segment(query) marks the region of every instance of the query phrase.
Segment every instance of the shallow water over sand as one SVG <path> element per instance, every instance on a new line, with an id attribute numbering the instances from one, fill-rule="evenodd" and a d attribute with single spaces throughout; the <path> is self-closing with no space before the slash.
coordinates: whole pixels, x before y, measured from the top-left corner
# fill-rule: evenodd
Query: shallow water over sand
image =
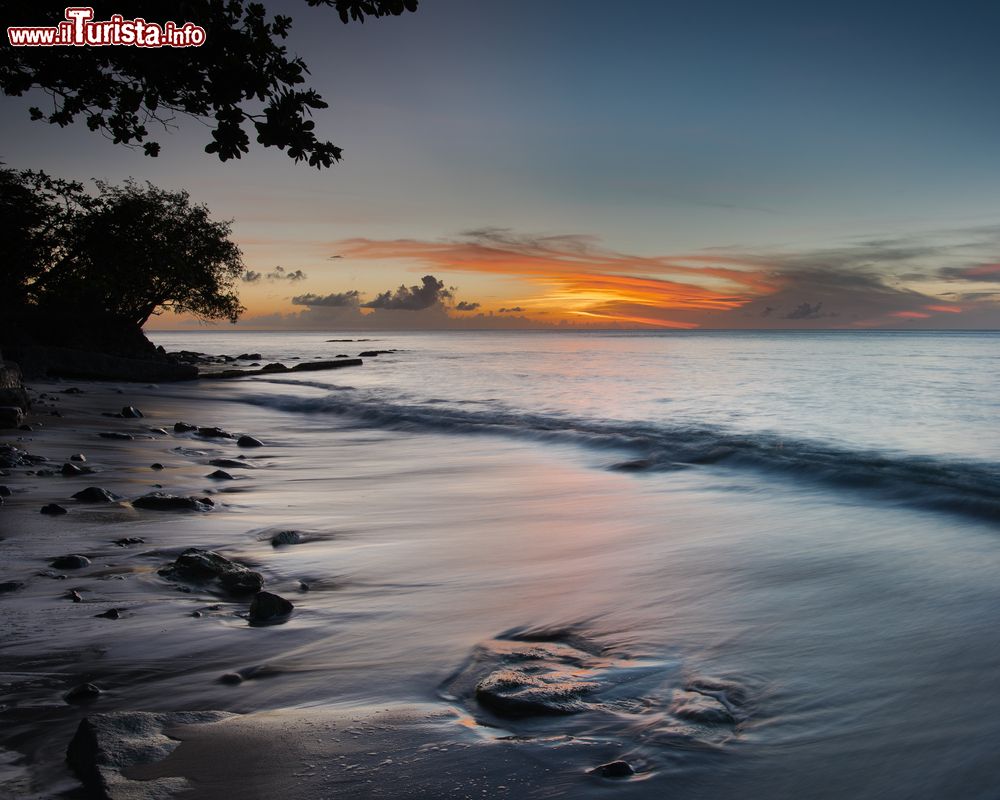
<path id="1" fill-rule="evenodd" d="M 930 511 L 910 496 L 725 458 L 678 468 L 609 469 L 642 455 L 620 442 L 452 425 L 439 431 L 410 417 L 386 421 L 385 407 L 435 399 L 451 415 L 467 399 L 526 414 L 541 411 L 594 425 L 615 421 L 678 424 L 668 414 L 652 419 L 624 401 L 613 415 L 610 396 L 578 396 L 571 407 L 549 393 L 550 409 L 529 408 L 525 395 L 495 385 L 496 401 L 461 394 L 496 368 L 487 358 L 427 356 L 409 340 L 325 347 L 407 347 L 357 369 L 312 375 L 299 387 L 267 380 L 165 387 L 122 396 L 89 386 L 86 403 L 141 406 L 146 420 L 110 420 L 91 414 L 69 432 L 46 427 L 19 445 L 56 460 L 83 449 L 98 473 L 85 478 L 5 477 L 15 492 L 3 509 L 5 570 L 28 585 L 3 599 L 6 747 L 34 758 L 38 797 L 75 785 L 58 765 L 76 720 L 87 711 L 213 709 L 241 712 L 303 708 L 335 715 L 389 707 L 410 721 L 387 723 L 352 762 L 362 777 L 348 780 L 338 755 L 315 753 L 294 784 L 305 798 L 339 786 L 364 796 L 399 796 L 410 774 L 413 797 L 440 777 L 440 796 L 597 796 L 611 791 L 635 797 L 993 797 L 999 776 L 994 750 L 1000 735 L 1000 644 L 994 629 L 1000 598 L 1000 527 L 990 514 Z M 996 437 L 970 435 L 984 408 L 944 408 L 908 448 L 889 427 L 844 426 L 849 415 L 816 411 L 810 438 L 805 410 L 777 416 L 773 427 L 754 416 L 736 427 L 850 452 L 864 445 L 898 461 L 916 456 L 975 466 L 988 491 Z M 189 546 L 210 547 L 263 573 L 267 588 L 294 601 L 295 613 L 282 625 L 249 627 L 245 603 L 208 586 L 182 586 L 155 573 Z M 77 507 L 54 521 L 36 514 L 41 504 L 94 484 L 132 499 L 158 483 L 178 495 L 211 492 L 219 507 L 210 513 L 160 514 L 122 506 Z M 254 434 L 266 442 L 258 451 L 174 433 L 124 443 L 98 439 L 97 431 L 170 426 L 178 419 Z M 562 689 L 566 708 L 509 707 L 482 692 L 482 682 L 508 690 L 510 675 Z M 63 581 L 34 576 L 51 556 L 84 552 L 94 563 Z M 236 353 L 265 350 L 253 337 L 198 343 L 176 335 L 166 346 Z M 86 711 L 65 706 L 61 693 L 86 679 L 107 689 Z M 250 465 L 224 483 L 208 479 L 209 460 L 245 454 Z M 586 774 L 589 768 L 622 757 L 638 774 L 615 781 Z M 707 403 L 697 425 L 719 428 L 722 396 Z M 954 347 L 915 336 L 908 345 L 922 364 L 929 349 Z M 302 531 L 301 544 L 272 547 L 271 535 L 286 528 Z M 328 409 L 353 393 L 365 414 Z M 717 362 L 710 358 L 691 373 L 702 387 Z M 120 621 L 93 618 L 110 605 L 124 610 Z M 966 346 L 996 352 L 997 338 L 983 337 Z M 933 389 L 901 415 L 937 403 Z M 126 549 L 110 544 L 122 535 L 146 540 Z M 731 407 L 768 404 L 736 393 Z M 290 728 L 322 748 L 300 719 Z M 238 686 L 217 681 L 229 671 L 245 677 Z M 82 605 L 61 599 L 69 588 L 80 589 Z M 402 389 L 406 377 L 424 372 L 423 384 Z M 594 355 L 599 373 L 619 361 Z"/>

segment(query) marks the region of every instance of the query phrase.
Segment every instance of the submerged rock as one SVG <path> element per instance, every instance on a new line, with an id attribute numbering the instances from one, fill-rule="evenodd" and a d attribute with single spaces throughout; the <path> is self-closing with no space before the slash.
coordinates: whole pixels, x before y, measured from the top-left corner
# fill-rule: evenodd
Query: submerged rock
<path id="1" fill-rule="evenodd" d="M 235 435 L 228 432 L 216 426 L 211 427 L 198 427 L 198 435 L 207 438 L 219 438 L 236 439 Z"/>
<path id="2" fill-rule="evenodd" d="M 729 709 L 716 699 L 696 692 L 685 692 L 678 692 L 671 710 L 675 717 L 694 722 L 713 725 L 722 724 L 735 724 L 736 721 Z"/>
<path id="3" fill-rule="evenodd" d="M 225 458 L 211 459 L 208 463 L 213 466 L 227 468 L 249 468 L 253 466 L 243 461 Z"/>
<path id="4" fill-rule="evenodd" d="M 0 593 L 5 593 L 15 591 L 23 587 L 24 583 L 20 581 L 5 581 L 0 583 Z"/>
<path id="5" fill-rule="evenodd" d="M 290 530 L 286 530 L 275 534 L 271 539 L 271 545 L 277 547 L 283 545 L 292 545 L 301 543 L 303 540 L 301 535 L 298 531 Z"/>
<path id="6" fill-rule="evenodd" d="M 242 594 L 261 591 L 264 581 L 262 575 L 213 551 L 196 548 L 190 548 L 182 553 L 173 564 L 160 570 L 159 574 L 168 577 L 177 577 L 182 579 L 200 581 L 217 579 L 222 586 L 231 593 Z"/>
<path id="7" fill-rule="evenodd" d="M 168 432 L 164 428 L 158 427 L 148 427 L 149 432 L 154 434 L 161 435 L 168 435 Z"/>
<path id="8" fill-rule="evenodd" d="M 217 480 L 233 480 L 234 478 L 232 475 L 220 469 L 206 476 L 206 477 Z"/>
<path id="9" fill-rule="evenodd" d="M 56 516 L 57 515 L 63 515 L 68 513 L 66 509 L 56 504 L 47 504 L 40 509 L 41 514 Z"/>
<path id="10" fill-rule="evenodd" d="M 98 434 L 101 438 L 117 440 L 127 440 L 131 441 L 135 438 L 130 434 L 122 432 L 102 432 Z"/>
<path id="11" fill-rule="evenodd" d="M 70 455 L 69 460 L 75 462 L 86 462 L 87 460 L 86 456 L 81 453 Z"/>
<path id="12" fill-rule="evenodd" d="M 253 623 L 261 623 L 279 620 L 293 613 L 294 605 L 286 599 L 270 592 L 262 591 L 256 594 L 251 602 L 249 613 L 249 620 Z"/>
<path id="13" fill-rule="evenodd" d="M 219 679 L 219 682 L 228 685 L 237 685 L 243 682 L 244 678 L 239 673 L 232 672 L 223 674 Z"/>
<path id="14" fill-rule="evenodd" d="M 116 608 L 112 608 L 104 612 L 94 615 L 96 619 L 97 618 L 103 618 L 115 620 L 120 619 L 121 615 L 120 611 Z"/>
<path id="15" fill-rule="evenodd" d="M 389 354 L 397 352 L 396 350 L 392 349 L 386 350 L 372 350 L 366 351 L 359 353 L 359 358 L 372 357 L 376 357 L 383 354 Z"/>
<path id="16" fill-rule="evenodd" d="M 155 471 L 163 470 L 164 469 L 164 465 L 158 462 L 156 462 L 152 464 L 151 463 L 150 468 Z"/>
<path id="17" fill-rule="evenodd" d="M 173 428 L 175 432 L 180 433 L 189 432 L 197 430 L 198 426 L 189 424 L 181 421 L 179 421 L 174 424 Z"/>
<path id="18" fill-rule="evenodd" d="M 237 445 L 240 447 L 259 447 L 263 446 L 263 442 L 251 436 L 243 435 L 237 441 Z"/>
<path id="19" fill-rule="evenodd" d="M 607 778 L 621 778 L 628 777 L 636 773 L 628 762 L 620 760 L 615 761 L 600 765 L 590 770 L 588 774 L 592 774 Z"/>
<path id="20" fill-rule="evenodd" d="M 62 475 L 69 477 L 77 476 L 85 473 L 85 470 L 72 463 L 66 462 L 62 467 L 60 471 Z"/>
<path id="21" fill-rule="evenodd" d="M 54 559 L 50 562 L 50 566 L 57 569 L 76 569 L 85 567 L 91 564 L 90 559 L 85 556 L 77 554 L 71 554 L 58 557 Z"/>
<path id="22" fill-rule="evenodd" d="M 0 485 L 0 497 L 8 497 L 11 495 L 11 491 L 8 487 L 4 485 Z"/>
<path id="23" fill-rule="evenodd" d="M 123 537 L 113 541 L 113 543 L 121 547 L 124 547 L 136 544 L 141 544 L 146 541 L 140 537 Z"/>
<path id="24" fill-rule="evenodd" d="M 77 703 L 91 701 L 100 695 L 102 691 L 99 687 L 92 683 L 84 683 L 73 688 L 64 695 L 64 699 L 69 703 Z"/>
<path id="25" fill-rule="evenodd" d="M 107 490 L 99 487 L 92 486 L 73 494 L 71 497 L 79 502 L 88 503 L 113 503 L 117 501 L 118 497 Z"/>
<path id="26" fill-rule="evenodd" d="M 121 409 L 120 414 L 122 418 L 141 418 L 144 416 L 141 411 L 133 406 L 126 406 Z"/>
<path id="27" fill-rule="evenodd" d="M 133 507 L 147 510 L 168 511 L 188 510 L 201 512 L 210 510 L 215 504 L 210 498 L 197 498 L 189 496 L 177 496 L 159 492 L 154 492 L 142 496 L 132 501 Z"/>

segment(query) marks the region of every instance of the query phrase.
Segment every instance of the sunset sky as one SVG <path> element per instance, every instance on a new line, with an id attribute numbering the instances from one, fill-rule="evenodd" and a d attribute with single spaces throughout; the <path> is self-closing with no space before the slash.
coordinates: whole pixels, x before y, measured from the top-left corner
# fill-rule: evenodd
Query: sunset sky
<path id="1" fill-rule="evenodd" d="M 417 14 L 344 27 L 332 11 L 285 0 L 267 6 L 295 18 L 289 46 L 311 66 L 312 83 L 332 106 L 316 116 L 320 133 L 344 148 L 344 162 L 320 173 L 256 146 L 241 162 L 221 164 L 202 152 L 209 132 L 195 120 L 158 137 L 165 149 L 158 160 L 110 144 L 79 125 L 63 130 L 27 120 L 28 99 L 3 101 L 1 159 L 12 168 L 41 168 L 63 177 L 120 180 L 130 176 L 189 191 L 219 218 L 231 218 L 249 270 L 240 292 L 247 307 L 244 327 L 309 329 L 542 327 L 553 326 L 701 328 L 1000 328 L 1000 121 L 996 61 L 1000 4 L 989 2 L 645 2 L 422 0 Z M 193 321 L 164 314 L 151 327 L 191 327 Z M 127 10 L 127 4 L 96 6 L 98 20 Z"/>

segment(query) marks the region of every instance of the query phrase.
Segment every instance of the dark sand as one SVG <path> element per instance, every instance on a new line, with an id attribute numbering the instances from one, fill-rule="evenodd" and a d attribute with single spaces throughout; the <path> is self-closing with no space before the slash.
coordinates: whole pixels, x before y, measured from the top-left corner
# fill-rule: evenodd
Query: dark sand
<path id="1" fill-rule="evenodd" d="M 156 389 L 68 383 L 32 387 L 43 394 L 28 420 L 36 430 L 3 432 L 0 440 L 49 461 L 11 469 L 0 481 L 13 491 L 0 512 L 1 581 L 21 581 L 25 586 L 0 596 L 3 650 L 0 752 L 0 797 L 92 797 L 65 763 L 65 751 L 81 719 L 89 715 L 136 711 L 236 711 L 240 715 L 215 724 L 176 726 L 167 733 L 181 743 L 165 760 L 134 764 L 106 789 L 110 797 L 273 798 L 360 797 L 555 797 L 602 793 L 610 781 L 587 774 L 591 767 L 623 756 L 615 738 L 558 736 L 516 737 L 502 727 L 481 726 L 459 705 L 392 702 L 381 706 L 326 702 L 276 710 L 273 695 L 221 685 L 218 678 L 238 664 L 254 686 L 272 674 L 280 681 L 283 670 L 267 661 L 286 647 L 292 626 L 265 629 L 246 652 L 246 600 L 172 584 L 155 573 L 187 546 L 212 546 L 219 533 L 247 529 L 245 494 L 253 481 L 279 484 L 296 455 L 281 447 L 239 450 L 232 441 L 175 436 L 171 424 L 179 419 L 207 425 L 224 424 L 190 402 L 161 397 Z M 208 514 L 139 512 L 126 501 L 158 488 L 178 495 L 213 496 L 218 506 Z M 288 579 L 274 578 L 259 553 L 269 556 L 270 546 L 242 553 L 231 546 L 219 549 L 267 575 L 269 588 L 295 601 L 298 615 L 308 615 L 310 596 Z M 207 459 L 242 457 L 248 468 L 231 470 L 238 480 L 214 488 Z M 93 474 L 71 477 L 37 475 L 38 470 L 56 469 L 82 451 Z M 105 487 L 123 499 L 113 504 L 82 504 L 69 497 L 87 486 Z M 90 680 L 104 692 L 90 702 L 66 702 L 65 693 Z M 84 554 L 92 563 L 82 570 L 53 569 L 48 562 L 63 554 Z M 103 416 L 129 404 L 144 410 L 144 419 L 117 419 Z M 38 513 L 48 502 L 65 506 L 67 515 L 52 517 Z M 144 542 L 122 547 L 113 543 L 123 537 L 141 537 Z M 133 440 L 102 438 L 101 432 L 131 433 Z M 277 523 L 285 512 L 276 507 L 266 522 Z M 642 774 L 613 785 L 642 784 Z M 120 611 L 120 620 L 98 616 L 111 609 Z M 83 388 L 84 394 L 62 394 L 72 384 Z M 157 461 L 166 464 L 162 472 L 149 469 Z M 319 576 L 312 592 L 324 590 Z"/>

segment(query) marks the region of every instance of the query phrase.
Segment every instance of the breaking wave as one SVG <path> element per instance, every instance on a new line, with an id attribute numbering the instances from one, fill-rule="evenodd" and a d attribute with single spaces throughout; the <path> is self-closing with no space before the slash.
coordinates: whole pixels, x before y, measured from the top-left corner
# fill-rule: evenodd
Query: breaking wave
<path id="1" fill-rule="evenodd" d="M 352 392 L 313 398 L 271 395 L 244 397 L 245 402 L 302 414 L 332 414 L 359 426 L 414 432 L 496 435 L 547 442 L 566 443 L 620 453 L 627 459 L 613 464 L 612 469 L 640 472 L 665 471 L 703 465 L 753 469 L 782 474 L 798 479 L 878 494 L 884 499 L 919 507 L 1000 521 L 1000 463 L 950 459 L 888 451 L 852 449 L 828 443 L 786 437 L 767 433 L 741 433 L 715 426 L 638 421 L 610 421 L 550 413 L 534 413 L 492 405 L 489 409 L 457 408 L 432 402 L 400 403 Z"/>

